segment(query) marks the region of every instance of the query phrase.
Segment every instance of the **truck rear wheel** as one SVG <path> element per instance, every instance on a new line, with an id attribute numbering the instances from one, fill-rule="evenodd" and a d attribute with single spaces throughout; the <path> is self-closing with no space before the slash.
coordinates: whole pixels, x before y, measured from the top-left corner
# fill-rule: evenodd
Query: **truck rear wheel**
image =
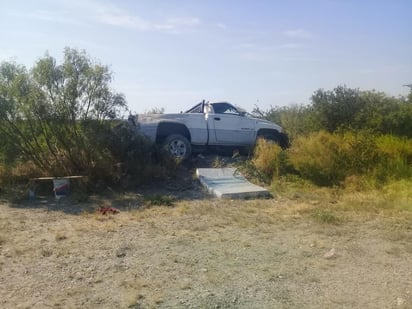
<path id="1" fill-rule="evenodd" d="M 190 157 L 192 150 L 191 144 L 185 136 L 178 134 L 173 134 L 168 136 L 165 140 L 163 144 L 163 148 L 173 157 L 177 159 L 184 160 Z"/>

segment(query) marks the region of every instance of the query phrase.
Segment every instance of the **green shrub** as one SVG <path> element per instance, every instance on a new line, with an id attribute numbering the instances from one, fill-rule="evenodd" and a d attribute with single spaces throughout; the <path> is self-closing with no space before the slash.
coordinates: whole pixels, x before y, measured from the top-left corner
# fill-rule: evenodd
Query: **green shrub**
<path id="1" fill-rule="evenodd" d="M 287 169 L 287 161 L 286 152 L 277 144 L 263 139 L 259 139 L 256 146 L 254 151 L 254 155 L 252 161 L 253 166 L 258 170 L 258 172 L 264 176 L 264 178 L 270 182 L 274 177 L 278 178 L 280 175 L 285 173 Z"/>
<path id="2" fill-rule="evenodd" d="M 280 125 L 285 131 L 288 135 L 290 140 L 292 140 L 298 136 L 306 133 L 315 131 L 319 130 L 320 126 L 317 120 L 312 107 L 303 105 L 290 105 L 288 106 L 278 106 L 272 107 L 267 110 L 262 110 L 256 106 L 252 112 L 255 117 L 262 118 L 271 121 Z"/>
<path id="3" fill-rule="evenodd" d="M 380 154 L 381 160 L 375 171 L 375 177 L 385 180 L 388 179 L 403 179 L 412 177 L 412 139 L 403 138 L 390 135 L 384 135 L 376 138 L 376 143 Z"/>
<path id="4" fill-rule="evenodd" d="M 372 91 L 361 91 L 358 89 L 352 89 L 345 86 L 339 86 L 331 90 L 318 89 L 311 97 L 311 104 L 305 105 L 276 106 L 266 110 L 262 110 L 256 106 L 252 112 L 255 116 L 269 120 L 279 124 L 285 129 L 291 140 L 301 135 L 324 130 L 331 133 L 344 129 L 368 131 L 378 134 L 392 134 L 397 136 L 412 137 L 412 103 L 411 105 L 412 92 L 406 97 L 392 97 L 382 92 Z"/>
<path id="5" fill-rule="evenodd" d="M 145 203 L 151 206 L 173 206 L 175 201 L 175 198 L 172 196 L 168 196 L 158 194 L 154 195 L 145 197 Z"/>
<path id="6" fill-rule="evenodd" d="M 333 134 L 322 131 L 320 132 L 311 134 L 307 137 L 302 136 L 296 139 L 289 152 L 289 159 L 294 168 L 305 178 L 310 180 L 316 184 L 329 186 L 339 184 L 347 177 L 353 175 L 370 174 L 379 161 L 379 153 L 373 136 L 366 134 L 355 133 Z"/>
<path id="7" fill-rule="evenodd" d="M 319 185 L 328 185 L 335 184 L 344 179 L 345 175 L 340 165 L 341 164 L 339 154 L 343 152 L 342 145 L 342 139 L 335 135 L 322 131 L 311 135 L 297 137 L 289 150 L 289 161 L 300 174 L 303 177 L 310 180 Z"/>
<path id="8" fill-rule="evenodd" d="M 319 185 L 337 185 L 342 183 L 346 179 L 355 175 L 362 176 L 369 178 L 376 184 L 383 183 L 391 179 L 407 178 L 412 176 L 412 140 L 393 136 L 375 136 L 366 132 L 357 132 L 359 133 L 348 132 L 340 134 L 336 133 L 318 132 L 305 137 L 301 136 L 295 140 L 289 152 L 289 160 L 295 169 L 299 172 L 301 176 Z"/>
<path id="9" fill-rule="evenodd" d="M 263 139 L 259 139 L 257 143 L 252 161 L 256 168 L 260 170 L 265 174 L 271 178 L 275 175 L 278 176 L 279 174 L 280 156 L 280 152 L 283 150 L 277 144 L 271 143 Z"/>

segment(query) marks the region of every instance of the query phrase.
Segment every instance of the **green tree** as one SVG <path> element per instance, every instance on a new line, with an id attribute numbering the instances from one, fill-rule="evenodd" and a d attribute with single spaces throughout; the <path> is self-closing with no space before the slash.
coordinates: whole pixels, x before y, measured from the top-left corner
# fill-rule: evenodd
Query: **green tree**
<path id="1" fill-rule="evenodd" d="M 363 103 L 363 106 L 361 110 L 357 111 L 357 113 L 353 120 L 352 128 L 357 129 L 366 129 L 372 132 L 377 133 L 389 133 L 385 123 L 387 123 L 388 117 L 391 113 L 396 112 L 399 108 L 399 101 L 392 97 L 388 97 L 385 93 L 381 92 L 371 91 L 364 91 L 360 93 L 360 97 Z"/>
<path id="2" fill-rule="evenodd" d="M 29 71 L 25 68 L 14 63 L 5 62 L 0 65 L 0 135 L 5 138 L 4 152 L 9 160 L 20 158 L 31 161 L 40 168 L 50 174 L 75 173 L 92 173 L 93 168 L 110 157 L 110 150 L 105 142 L 110 131 L 111 124 L 108 120 L 119 116 L 127 107 L 124 96 L 113 91 L 109 86 L 113 76 L 108 67 L 92 61 L 85 52 L 74 49 L 65 48 L 63 63 L 59 65 L 54 58 L 47 54 L 36 62 L 33 68 Z"/>
<path id="3" fill-rule="evenodd" d="M 356 116 L 364 107 L 364 102 L 361 98 L 359 89 L 352 89 L 345 86 L 339 86 L 331 91 L 325 91 L 322 89 L 317 90 L 311 97 L 312 105 L 316 121 L 320 127 L 330 132 L 333 132 L 340 128 L 351 128 L 355 120 Z"/>
<path id="4" fill-rule="evenodd" d="M 311 106 L 297 105 L 291 105 L 279 107 L 281 106 L 272 107 L 268 110 L 265 111 L 256 106 L 252 112 L 255 117 L 263 118 L 278 124 L 286 131 L 289 136 L 289 138 L 293 139 L 300 135 L 309 133 L 318 129 L 314 120 L 313 110 Z"/>

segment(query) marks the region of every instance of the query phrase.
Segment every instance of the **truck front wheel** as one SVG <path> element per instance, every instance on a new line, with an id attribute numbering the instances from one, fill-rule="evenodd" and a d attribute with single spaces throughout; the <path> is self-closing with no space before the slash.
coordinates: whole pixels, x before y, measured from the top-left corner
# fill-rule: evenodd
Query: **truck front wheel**
<path id="1" fill-rule="evenodd" d="M 165 140 L 163 144 L 163 148 L 173 157 L 177 159 L 184 160 L 190 157 L 192 151 L 190 142 L 188 140 L 185 136 L 178 134 L 173 134 L 168 136 Z"/>
<path id="2" fill-rule="evenodd" d="M 273 132 L 269 132 L 265 131 L 267 132 L 259 132 L 257 137 L 258 139 L 261 138 L 266 140 L 269 141 L 277 143 L 282 149 L 285 149 L 289 147 L 290 146 L 288 136 L 284 133 Z"/>

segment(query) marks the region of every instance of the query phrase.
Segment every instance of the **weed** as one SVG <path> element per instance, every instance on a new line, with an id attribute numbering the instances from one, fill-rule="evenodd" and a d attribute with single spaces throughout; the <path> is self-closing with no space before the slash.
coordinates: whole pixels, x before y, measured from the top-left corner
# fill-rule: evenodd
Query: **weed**
<path id="1" fill-rule="evenodd" d="M 408 178 L 412 176 L 412 139 L 401 138 L 389 135 L 384 135 L 386 136 L 381 136 L 376 139 L 376 143 L 382 157 L 382 161 L 379 167 L 378 173 L 383 177 Z"/>
<path id="2" fill-rule="evenodd" d="M 331 224 L 337 224 L 341 222 L 341 218 L 338 217 L 334 212 L 327 210 L 319 209 L 315 209 L 317 210 L 313 211 L 312 216 L 315 220 L 322 223 Z"/>
<path id="3" fill-rule="evenodd" d="M 153 195 L 145 197 L 145 202 L 150 205 L 153 206 L 173 206 L 174 202 L 175 202 L 175 198 L 171 196 L 167 196 L 158 194 L 154 195 Z"/>
<path id="4" fill-rule="evenodd" d="M 67 235 L 66 235 L 63 233 L 57 233 L 55 236 L 55 240 L 58 241 L 66 240 L 68 238 Z"/>
<path id="5" fill-rule="evenodd" d="M 342 134 L 334 133 L 321 132 L 313 133 L 308 136 L 301 136 L 297 138 L 288 153 L 289 161 L 302 177 L 310 180 L 318 185 L 327 186 L 339 185 L 345 182 L 345 178 L 356 176 L 362 176 L 364 180 L 368 179 L 367 183 L 377 185 L 381 185 L 392 179 L 410 178 L 412 175 L 412 141 L 408 139 L 403 139 L 393 136 L 376 136 L 369 133 L 359 132 L 358 133 L 348 132 Z"/>
<path id="6" fill-rule="evenodd" d="M 274 177 L 279 177 L 281 166 L 283 162 L 281 154 L 282 154 L 282 150 L 280 146 L 274 143 L 272 143 L 263 139 L 260 139 L 257 144 L 254 157 L 253 156 L 252 162 L 256 168 L 266 175 L 270 180 Z"/>
<path id="7" fill-rule="evenodd" d="M 221 168 L 225 166 L 225 162 L 221 157 L 217 156 L 216 156 L 213 161 L 212 163 L 212 167 L 215 168 Z"/>
<path id="8" fill-rule="evenodd" d="M 41 255 L 44 257 L 49 257 L 53 255 L 53 251 L 51 249 L 47 248 L 42 248 L 41 251 Z"/>
<path id="9" fill-rule="evenodd" d="M 128 306 L 128 308 L 135 309 L 139 309 L 144 308 L 137 302 L 133 303 Z"/>

